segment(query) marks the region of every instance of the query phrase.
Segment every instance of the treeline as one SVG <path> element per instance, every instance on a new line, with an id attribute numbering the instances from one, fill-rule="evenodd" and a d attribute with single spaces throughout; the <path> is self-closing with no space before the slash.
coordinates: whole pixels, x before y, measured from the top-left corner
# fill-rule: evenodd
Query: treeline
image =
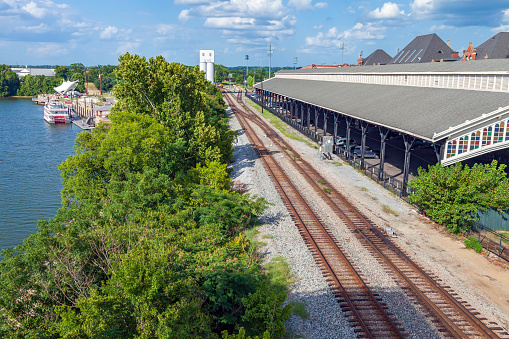
<path id="1" fill-rule="evenodd" d="M 91 132 L 79 133 L 75 143 L 75 153 L 59 166 L 63 178 L 62 205 L 53 219 L 38 222 L 38 231 L 15 248 L 4 250 L 0 266 L 0 336 L 12 338 L 218 338 L 245 331 L 250 335 L 265 334 L 265 338 L 281 338 L 284 331 L 283 323 L 289 316 L 289 306 L 282 307 L 286 294 L 262 268 L 254 246 L 244 234 L 265 207 L 266 201 L 231 190 L 227 167 L 233 153 L 232 141 L 236 135 L 228 128 L 222 94 L 202 77 L 197 67 L 191 70 L 184 65 L 167 62 L 161 57 L 147 59 L 125 53 L 120 59 L 117 74 L 120 80 L 113 92 L 118 100 L 111 115 L 111 125 L 100 124 Z"/>
<path id="2" fill-rule="evenodd" d="M 248 73 L 245 73 L 247 67 L 243 66 L 231 67 L 227 67 L 223 65 L 217 64 L 215 67 L 216 82 L 227 82 L 231 73 L 232 77 L 237 84 L 242 84 L 244 79 L 244 73 L 246 80 L 250 75 L 253 81 L 259 82 L 263 75 L 263 79 L 267 79 L 269 75 L 267 66 L 262 68 L 254 66 L 252 67 L 248 67 Z M 291 69 L 291 67 L 271 67 L 271 77 L 274 77 L 275 72 L 286 69 Z"/>
<path id="3" fill-rule="evenodd" d="M 117 81 L 114 71 L 117 66 L 112 65 L 100 66 L 92 66 L 87 69 L 82 63 L 75 63 L 68 66 L 55 66 L 55 77 L 46 77 L 43 75 L 27 75 L 19 79 L 15 72 L 11 70 L 9 66 L 5 65 L 0 65 L 0 97 L 15 96 L 34 96 L 41 94 L 54 93 L 54 88 L 60 85 L 64 79 L 71 81 L 79 80 L 76 90 L 83 93 L 85 92 L 85 72 L 89 82 L 93 82 L 98 89 L 100 88 L 100 81 L 99 74 L 102 74 L 102 88 L 104 92 L 108 92 L 112 90 Z"/>

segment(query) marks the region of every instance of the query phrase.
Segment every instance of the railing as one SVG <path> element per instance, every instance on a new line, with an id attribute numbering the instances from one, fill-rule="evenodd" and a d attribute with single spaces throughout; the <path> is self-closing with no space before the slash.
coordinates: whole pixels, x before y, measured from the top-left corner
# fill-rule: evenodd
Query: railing
<path id="1" fill-rule="evenodd" d="M 482 244 L 483 248 L 490 252 L 495 254 L 501 258 L 509 262 L 509 249 L 503 246 L 503 244 L 509 247 L 509 238 L 501 233 L 496 232 L 481 224 L 477 222 L 472 222 L 471 224 L 470 231 L 473 233 L 477 233 L 478 242 Z"/>
<path id="2" fill-rule="evenodd" d="M 376 165 L 371 165 L 364 161 L 364 168 L 362 168 L 361 159 L 353 157 L 351 153 L 348 157 L 346 149 L 335 145 L 335 149 L 334 153 L 338 155 L 341 159 L 349 163 L 353 167 L 364 173 L 364 174 L 380 184 L 385 188 L 391 191 L 405 200 L 408 200 L 408 195 L 412 192 L 407 186 L 405 194 L 402 194 L 403 182 L 394 178 L 385 172 L 380 173 L 380 168 Z M 322 136 L 281 113 L 282 108 L 278 107 L 275 108 L 265 105 L 262 107 L 278 117 L 283 121 L 316 142 L 321 141 Z M 253 95 L 247 95 L 248 98 L 261 106 L 261 101 Z"/>

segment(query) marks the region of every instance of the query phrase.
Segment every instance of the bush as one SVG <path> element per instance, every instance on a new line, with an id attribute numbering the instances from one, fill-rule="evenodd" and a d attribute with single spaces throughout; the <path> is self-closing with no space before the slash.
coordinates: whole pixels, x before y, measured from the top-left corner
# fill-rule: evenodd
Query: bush
<path id="1" fill-rule="evenodd" d="M 482 244 L 477 241 L 476 237 L 472 236 L 468 237 L 470 238 L 464 239 L 464 243 L 467 248 L 471 248 L 475 250 L 477 253 L 481 253 L 482 251 Z"/>
<path id="2" fill-rule="evenodd" d="M 491 164 L 475 164 L 472 168 L 466 165 L 463 167 L 459 162 L 446 168 L 440 165 L 428 166 L 428 170 L 419 167 L 418 174 L 408 185 L 415 192 L 409 197 L 411 203 L 421 206 L 425 213 L 435 221 L 447 227 L 454 233 L 459 233 L 467 230 L 469 222 L 475 219 L 475 214 L 481 209 L 495 208 L 501 211 L 509 206 L 509 182 L 505 171 L 506 165 L 497 163 L 495 159 Z"/>

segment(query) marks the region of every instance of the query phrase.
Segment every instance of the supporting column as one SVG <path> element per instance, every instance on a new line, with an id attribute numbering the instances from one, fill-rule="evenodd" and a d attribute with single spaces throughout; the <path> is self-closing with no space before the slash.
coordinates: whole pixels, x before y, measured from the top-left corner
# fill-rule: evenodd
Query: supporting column
<path id="1" fill-rule="evenodd" d="M 323 131 L 324 131 L 323 135 L 326 136 L 327 134 L 327 116 L 328 110 L 323 109 L 325 110 L 323 110 L 324 122 Z"/>
<path id="2" fill-rule="evenodd" d="M 365 167 L 365 157 L 366 137 L 367 133 L 368 123 L 364 121 L 361 121 L 361 133 L 362 131 L 361 138 L 361 169 L 364 169 Z"/>
<path id="3" fill-rule="evenodd" d="M 346 125 L 347 125 L 346 132 L 346 158 L 349 159 L 350 159 L 350 140 L 351 128 L 351 124 L 353 120 L 353 118 L 349 117 L 345 117 Z"/>
<path id="4" fill-rule="evenodd" d="M 301 124 L 299 125 L 304 126 L 304 113 L 303 115 L 304 109 L 304 104 L 301 102 L 299 106 L 299 110 L 300 120 L 301 118 L 300 123 Z"/>
<path id="5" fill-rule="evenodd" d="M 318 121 L 319 111 L 320 109 L 316 107 L 315 106 L 314 114 L 315 112 L 314 128 L 315 126 L 314 131 L 316 136 L 317 131 L 317 127 Z"/>
<path id="6" fill-rule="evenodd" d="M 386 141 L 389 133 L 389 129 L 382 127 L 379 126 L 379 131 L 381 139 L 380 152 L 380 160 L 378 177 L 378 181 L 382 180 L 384 178 L 383 173 L 384 173 L 385 155 L 385 151 Z"/>
<path id="7" fill-rule="evenodd" d="M 405 134 L 404 133 L 403 138 L 405 146 L 405 157 L 404 164 L 403 181 L 402 188 L 400 196 L 406 196 L 406 190 L 408 181 L 410 164 L 411 150 L 412 147 L 415 141 L 415 137 L 409 136 Z"/>
<path id="8" fill-rule="evenodd" d="M 309 104 L 307 104 L 307 111 L 306 109 L 307 115 L 307 125 L 306 125 L 309 130 L 310 124 L 310 112 L 311 114 L 310 110 L 311 108 Z"/>
<path id="9" fill-rule="evenodd" d="M 439 143 L 433 143 L 433 147 L 437 160 L 438 164 L 441 164 L 441 161 L 443 157 L 443 148 L 444 150 L 443 143 L 441 142 Z"/>

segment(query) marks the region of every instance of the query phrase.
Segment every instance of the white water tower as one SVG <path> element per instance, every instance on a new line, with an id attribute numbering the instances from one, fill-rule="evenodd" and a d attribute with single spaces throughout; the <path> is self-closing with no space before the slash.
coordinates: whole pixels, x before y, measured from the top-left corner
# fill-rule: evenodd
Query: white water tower
<path id="1" fill-rule="evenodd" d="M 200 70 L 206 73 L 206 79 L 211 82 L 214 82 L 214 61 L 215 63 L 214 56 L 214 50 L 200 50 Z"/>

